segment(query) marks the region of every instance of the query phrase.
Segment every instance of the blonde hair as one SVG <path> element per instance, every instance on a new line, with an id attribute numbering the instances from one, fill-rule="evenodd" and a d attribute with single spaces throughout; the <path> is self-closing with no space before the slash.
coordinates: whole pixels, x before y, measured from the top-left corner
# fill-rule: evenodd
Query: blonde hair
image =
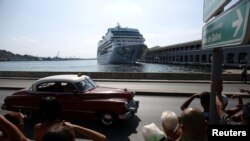
<path id="1" fill-rule="evenodd" d="M 161 118 L 163 126 L 168 130 L 173 131 L 171 132 L 176 132 L 179 126 L 178 116 L 172 111 L 166 111 L 162 113 Z"/>

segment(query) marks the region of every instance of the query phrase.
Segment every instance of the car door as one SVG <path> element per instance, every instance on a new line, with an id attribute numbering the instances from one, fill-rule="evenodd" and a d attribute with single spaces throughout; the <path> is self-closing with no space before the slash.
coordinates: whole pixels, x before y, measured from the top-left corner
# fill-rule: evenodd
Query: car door
<path id="1" fill-rule="evenodd" d="M 39 108 L 40 102 L 43 97 L 52 96 L 53 96 L 56 94 L 50 90 L 51 88 L 54 84 L 53 82 L 45 82 L 36 85 L 28 90 L 26 95 L 19 95 L 21 96 L 17 97 L 18 101 L 15 102 L 18 107 L 17 111 L 22 112 L 28 118 L 32 118 L 36 115 L 39 114 Z"/>
<path id="2" fill-rule="evenodd" d="M 63 109 L 63 116 L 69 118 L 75 118 L 86 117 L 86 111 L 85 113 L 86 107 L 84 104 L 84 99 L 85 101 L 84 94 L 80 93 L 80 92 L 77 88 L 77 86 L 70 82 L 60 82 L 61 84 L 59 85 L 63 88 L 58 90 L 55 95 L 61 104 Z"/>

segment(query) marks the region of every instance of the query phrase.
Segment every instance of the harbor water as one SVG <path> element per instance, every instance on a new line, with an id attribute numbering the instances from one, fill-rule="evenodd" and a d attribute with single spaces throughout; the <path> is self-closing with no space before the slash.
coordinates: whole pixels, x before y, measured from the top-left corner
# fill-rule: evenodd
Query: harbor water
<path id="1" fill-rule="evenodd" d="M 37 71 L 48 72 L 46 71 L 53 72 L 106 72 L 161 72 L 172 73 L 170 72 L 181 73 L 188 73 L 193 72 L 197 73 L 210 72 L 210 67 L 204 66 L 196 66 L 184 65 L 162 64 L 140 63 L 139 62 L 135 64 L 110 64 L 102 65 L 97 63 L 97 60 L 61 60 L 59 61 L 6 61 L 0 62 L 0 71 Z"/>

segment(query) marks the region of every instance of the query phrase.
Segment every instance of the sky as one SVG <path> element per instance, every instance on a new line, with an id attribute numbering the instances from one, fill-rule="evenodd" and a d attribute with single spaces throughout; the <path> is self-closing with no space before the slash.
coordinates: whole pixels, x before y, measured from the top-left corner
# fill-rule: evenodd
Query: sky
<path id="1" fill-rule="evenodd" d="M 108 28 L 115 27 L 119 23 L 122 27 L 137 28 L 146 40 L 145 43 L 149 48 L 156 46 L 164 46 L 187 42 L 201 39 L 203 23 L 203 0 L 116 0 L 0 0 L 0 48 L 21 55 L 27 54 L 42 57 L 55 57 L 59 52 L 59 57 L 69 57 L 92 58 L 96 58 L 98 41 L 106 34 Z"/>

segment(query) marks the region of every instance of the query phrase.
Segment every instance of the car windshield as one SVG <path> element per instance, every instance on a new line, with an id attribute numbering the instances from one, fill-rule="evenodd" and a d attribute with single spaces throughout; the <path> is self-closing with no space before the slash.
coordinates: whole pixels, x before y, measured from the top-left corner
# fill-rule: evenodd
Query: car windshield
<path id="1" fill-rule="evenodd" d="M 89 79 L 86 79 L 75 84 L 78 86 L 78 87 L 80 91 L 88 91 L 98 86 L 95 82 L 92 81 L 94 80 L 92 80 L 88 78 Z"/>

